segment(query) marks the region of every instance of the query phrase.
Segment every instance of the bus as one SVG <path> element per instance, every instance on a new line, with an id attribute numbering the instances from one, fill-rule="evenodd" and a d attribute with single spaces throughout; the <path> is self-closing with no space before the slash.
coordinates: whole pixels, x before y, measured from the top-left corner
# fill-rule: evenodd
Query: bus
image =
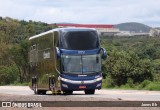
<path id="1" fill-rule="evenodd" d="M 96 89 L 101 89 L 102 83 L 102 77 L 103 77 L 101 69 L 102 59 L 106 59 L 107 56 L 105 48 L 100 47 L 100 41 L 98 33 L 96 29 L 90 28 L 56 28 L 49 31 L 30 37 L 29 40 L 30 49 L 29 54 L 29 70 L 31 78 L 30 87 L 34 92 L 36 94 L 45 94 L 50 91 L 54 94 L 56 93 L 71 94 L 75 91 L 83 91 L 87 94 L 94 94 Z"/>

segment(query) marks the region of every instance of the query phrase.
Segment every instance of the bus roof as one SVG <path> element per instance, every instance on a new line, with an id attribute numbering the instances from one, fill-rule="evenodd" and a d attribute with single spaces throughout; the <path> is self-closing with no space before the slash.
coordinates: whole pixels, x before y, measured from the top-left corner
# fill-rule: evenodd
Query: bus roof
<path id="1" fill-rule="evenodd" d="M 31 40 L 35 38 L 37 38 L 44 35 L 51 33 L 53 33 L 55 31 L 60 31 L 60 30 L 65 32 L 78 31 L 96 31 L 96 29 L 92 28 L 80 28 L 72 27 L 69 27 L 65 28 L 57 28 L 50 30 L 46 32 L 41 33 L 37 35 L 30 37 L 29 40 Z"/>

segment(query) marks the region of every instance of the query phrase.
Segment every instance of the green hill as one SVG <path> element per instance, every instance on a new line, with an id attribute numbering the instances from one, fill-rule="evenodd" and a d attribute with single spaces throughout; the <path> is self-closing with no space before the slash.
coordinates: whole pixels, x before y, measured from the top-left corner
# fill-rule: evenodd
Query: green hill
<path id="1" fill-rule="evenodd" d="M 117 28 L 122 31 L 127 31 L 139 33 L 140 32 L 144 33 L 148 33 L 150 30 L 152 28 L 144 24 L 140 23 L 132 22 L 127 22 L 129 23 L 125 23 L 117 24 L 113 27 Z"/>

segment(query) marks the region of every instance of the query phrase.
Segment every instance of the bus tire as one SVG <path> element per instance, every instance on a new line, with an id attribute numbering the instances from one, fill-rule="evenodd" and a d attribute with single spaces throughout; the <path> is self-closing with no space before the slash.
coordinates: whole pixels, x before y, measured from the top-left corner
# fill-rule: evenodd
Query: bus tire
<path id="1" fill-rule="evenodd" d="M 71 90 L 64 90 L 63 93 L 65 95 L 69 95 L 73 94 L 73 91 Z"/>
<path id="2" fill-rule="evenodd" d="M 34 84 L 33 88 L 34 92 L 34 94 L 38 94 L 38 89 L 37 84 Z"/>
<path id="3" fill-rule="evenodd" d="M 95 89 L 87 89 L 86 91 L 85 89 L 85 94 L 94 94 L 95 93 Z"/>
<path id="4" fill-rule="evenodd" d="M 55 87 L 55 82 L 56 84 L 55 79 L 54 77 L 49 77 L 49 90 L 53 92 L 54 94 L 56 89 Z"/>
<path id="5" fill-rule="evenodd" d="M 48 90 L 37 90 L 37 94 L 42 95 L 46 95 L 46 91 Z"/>
<path id="6" fill-rule="evenodd" d="M 38 93 L 37 80 L 37 78 L 36 77 L 32 77 L 32 89 L 36 95 Z"/>

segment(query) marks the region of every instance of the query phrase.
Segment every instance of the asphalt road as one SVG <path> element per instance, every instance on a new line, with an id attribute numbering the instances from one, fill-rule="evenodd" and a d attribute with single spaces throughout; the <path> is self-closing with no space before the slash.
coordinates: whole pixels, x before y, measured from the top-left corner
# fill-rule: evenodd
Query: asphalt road
<path id="1" fill-rule="evenodd" d="M 156 101 L 160 101 L 160 92 L 158 91 L 151 91 L 131 90 L 106 90 L 108 89 L 96 90 L 96 91 L 94 95 L 85 95 L 83 91 L 75 91 L 74 90 L 73 95 L 35 95 L 31 89 L 27 86 L 0 86 L 0 103 L 1 101 L 3 102 L 28 101 L 34 102 L 39 101 L 41 101 L 45 103 L 45 101 L 49 101 L 53 102 L 50 104 L 53 104 L 60 103 L 60 105 L 62 105 L 61 102 L 59 101 L 67 101 L 67 103 L 66 104 L 78 101 L 80 107 L 54 107 L 56 106 L 51 107 L 47 106 L 47 107 L 38 108 L 34 108 L 32 109 L 41 110 L 76 110 L 100 110 L 98 109 L 105 110 L 150 110 L 159 110 L 160 108 L 160 102 L 157 103 L 159 107 L 141 107 L 141 105 L 142 103 L 146 104 L 147 103 L 152 104 L 152 102 Z M 135 101 L 137 104 L 137 101 L 144 101 L 144 102 L 138 102 L 138 107 L 135 107 L 134 104 L 130 103 L 134 106 L 124 107 L 115 107 L 113 106 L 109 107 L 105 107 L 97 106 L 97 104 L 101 104 L 101 100 L 105 102 L 105 104 L 112 102 L 110 103 L 113 104 L 119 102 L 121 103 L 119 104 L 126 104 L 125 100 L 127 103 L 131 101 Z M 95 103 L 96 107 L 84 107 L 80 105 L 85 105 L 85 102 L 89 102 L 86 104 L 90 104 L 94 106 L 94 103 L 92 102 L 96 101 L 97 103 Z M 12 110 L 22 110 L 22 108 L 16 107 L 12 107 Z M 0 110 L 10 110 L 10 108 L 6 108 L 0 107 Z M 23 110 L 28 110 L 28 108 L 24 108 Z M 151 101 L 151 102 L 145 102 L 146 101 Z M 62 103 L 65 104 L 65 103 L 66 102 Z M 1 106 L 1 102 L 0 104 Z"/>
<path id="2" fill-rule="evenodd" d="M 121 100 L 138 101 L 160 101 L 160 91 L 154 91 L 138 90 L 111 90 L 104 89 L 100 90 L 96 90 L 95 94 L 93 95 L 86 95 L 85 96 L 84 91 L 75 91 L 74 90 L 73 95 L 69 95 L 66 97 L 70 98 L 74 98 L 76 99 L 77 97 L 86 98 L 86 99 L 89 98 L 93 98 L 91 99 L 95 98 L 103 100 L 113 99 L 114 100 Z M 12 95 L 18 95 L 31 96 L 35 96 L 32 90 L 27 86 L 0 86 L 0 97 L 3 93 L 4 96 L 5 94 Z M 36 95 L 40 97 L 48 96 L 49 95 Z M 56 95 L 62 97 L 64 96 Z"/>

